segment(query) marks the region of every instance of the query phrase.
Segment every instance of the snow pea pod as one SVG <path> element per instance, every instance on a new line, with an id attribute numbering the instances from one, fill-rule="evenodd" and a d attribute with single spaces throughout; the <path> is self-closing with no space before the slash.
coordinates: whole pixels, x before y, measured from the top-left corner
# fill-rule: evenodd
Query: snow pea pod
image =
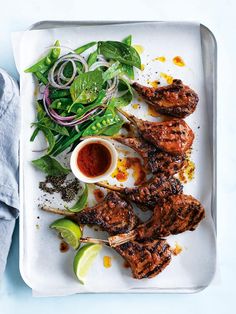
<path id="1" fill-rule="evenodd" d="M 48 83 L 48 79 L 44 76 L 45 75 L 40 72 L 34 72 L 34 74 L 37 78 L 39 82 L 40 83 L 44 83 L 42 84 L 47 85 Z"/>
<path id="2" fill-rule="evenodd" d="M 111 136 L 112 136 L 118 133 L 122 127 L 124 123 L 124 121 L 122 120 L 120 121 L 119 121 L 116 123 L 112 125 L 107 127 L 102 133 L 102 135 Z"/>
<path id="3" fill-rule="evenodd" d="M 71 105 L 72 101 L 71 99 L 67 98 L 58 98 L 60 99 L 55 99 L 50 106 L 50 108 L 61 110 L 65 110 L 68 111 Z"/>
<path id="4" fill-rule="evenodd" d="M 93 122 L 85 129 L 82 135 L 83 136 L 88 136 L 102 134 L 103 132 L 107 127 L 117 123 L 119 121 L 119 117 L 116 115 L 115 117 L 111 112 L 107 112 L 109 113 L 106 113 L 102 116 L 97 116 Z"/>
<path id="5" fill-rule="evenodd" d="M 57 40 L 54 45 L 55 48 L 50 49 L 50 50 L 46 56 L 41 59 L 36 63 L 24 71 L 27 73 L 38 73 L 36 72 L 44 73 L 53 65 L 58 58 L 59 58 L 61 49 L 60 48 L 60 42 Z"/>
<path id="6" fill-rule="evenodd" d="M 74 50 L 76 54 L 80 54 L 92 47 L 98 43 L 95 41 L 93 42 L 91 42 L 80 47 Z"/>

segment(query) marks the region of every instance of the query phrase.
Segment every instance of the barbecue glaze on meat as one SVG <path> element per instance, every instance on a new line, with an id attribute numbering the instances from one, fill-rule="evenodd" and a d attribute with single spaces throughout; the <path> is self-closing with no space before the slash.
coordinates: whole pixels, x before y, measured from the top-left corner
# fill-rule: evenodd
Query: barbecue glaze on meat
<path id="1" fill-rule="evenodd" d="M 200 202 L 191 196 L 182 194 L 180 195 L 174 195 L 165 200 L 162 206 L 157 205 L 153 210 L 153 214 L 150 220 L 142 225 L 138 226 L 136 229 L 137 235 L 136 239 L 148 239 L 153 238 L 166 237 L 170 235 L 178 234 L 187 231 L 193 231 L 205 216 L 205 211 Z"/>
<path id="2" fill-rule="evenodd" d="M 180 118 L 183 118 L 189 115 L 195 111 L 197 104 L 199 100 L 198 95 L 192 89 L 187 86 L 183 84 L 181 80 L 175 79 L 172 84 L 162 87 L 157 88 L 144 86 L 137 83 L 133 83 L 132 86 L 136 91 L 144 100 L 144 101 L 152 106 L 155 110 L 157 112 L 161 114 L 168 115 Z"/>
<path id="3" fill-rule="evenodd" d="M 125 188 L 114 186 L 109 185 L 102 183 L 97 183 L 97 185 L 111 190 L 114 190 L 122 194 L 124 198 L 126 198 L 131 201 L 137 204 L 141 208 L 146 208 L 151 209 L 155 207 L 158 202 L 162 201 L 162 199 L 166 198 L 171 195 L 182 193 L 183 187 L 179 180 L 171 176 L 167 176 L 161 173 L 160 175 L 152 177 L 150 180 L 143 184 L 143 185 L 131 188 Z"/>
<path id="4" fill-rule="evenodd" d="M 147 141 L 151 143 L 162 151 L 167 152 L 171 154 L 183 154 L 191 148 L 194 138 L 194 134 L 192 130 L 184 120 L 180 119 L 174 119 L 166 121 L 160 122 L 153 122 L 140 119 L 132 115 L 127 114 L 124 110 L 118 109 L 131 123 L 135 125 L 138 130 L 139 134 Z"/>
<path id="5" fill-rule="evenodd" d="M 179 194 L 181 195 L 173 195 L 164 201 L 162 205 L 156 205 L 153 211 L 152 217 L 146 222 L 140 225 L 133 230 L 128 234 L 120 234 L 109 238 L 110 245 L 114 247 L 121 244 L 131 240 L 139 240 L 157 239 L 162 237 L 166 237 L 170 235 L 178 234 L 187 231 L 193 231 L 197 227 L 200 222 L 205 216 L 205 211 L 203 207 L 199 201 L 189 195 Z"/>
<path id="6" fill-rule="evenodd" d="M 155 146 L 139 137 L 130 137 L 114 136 L 113 139 L 135 150 L 143 159 L 145 168 L 149 170 L 155 174 L 161 173 L 165 173 L 170 175 L 174 175 L 176 173 L 185 166 L 186 162 L 186 154 L 179 155 L 175 155 L 164 152 L 157 148 Z"/>
<path id="7" fill-rule="evenodd" d="M 138 219 L 133 210 L 132 206 L 125 200 L 120 197 L 117 193 L 113 192 L 109 192 L 105 198 L 102 202 L 97 204 L 93 207 L 84 209 L 80 212 L 75 214 L 71 219 L 75 220 L 78 224 L 93 225 L 99 226 L 102 230 L 106 231 L 110 234 L 126 233 L 133 229 L 137 225 Z"/>
<path id="8" fill-rule="evenodd" d="M 144 138 L 151 143 L 156 146 L 162 151 L 174 154 L 184 154 L 188 150 L 189 150 L 192 145 L 194 138 L 194 133 L 184 120 L 180 119 L 173 119 L 168 121 L 160 122 L 155 122 L 145 121 L 135 118 L 136 123 L 138 128 L 143 138 Z"/>
<path id="9" fill-rule="evenodd" d="M 139 279 L 147 278 L 151 278 L 157 275 L 167 267 L 171 260 L 171 250 L 169 244 L 164 240 L 149 240 L 141 243 L 134 241 L 130 241 L 123 244 L 115 247 L 115 250 L 124 258 L 131 268 L 132 273 L 134 278 Z"/>

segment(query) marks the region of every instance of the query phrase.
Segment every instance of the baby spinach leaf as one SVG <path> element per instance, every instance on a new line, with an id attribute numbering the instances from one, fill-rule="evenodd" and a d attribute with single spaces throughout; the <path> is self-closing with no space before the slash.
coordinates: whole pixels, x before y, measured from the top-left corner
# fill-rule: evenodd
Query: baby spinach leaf
<path id="1" fill-rule="evenodd" d="M 52 131 L 56 132 L 58 134 L 69 136 L 69 133 L 66 127 L 59 125 L 53 121 L 48 117 L 44 117 L 38 122 L 34 124 L 41 128 L 47 128 L 51 130 Z"/>
<path id="2" fill-rule="evenodd" d="M 103 79 L 105 83 L 108 80 L 110 80 L 121 73 L 122 73 L 122 66 L 118 60 L 117 62 L 113 63 L 103 74 Z"/>
<path id="3" fill-rule="evenodd" d="M 55 138 L 52 132 L 49 128 L 46 127 L 41 125 L 37 125 L 39 129 L 40 130 L 42 131 L 47 141 L 49 146 L 47 150 L 47 153 L 50 154 L 55 145 L 56 141 L 55 142 Z"/>
<path id="4" fill-rule="evenodd" d="M 133 66 L 125 64 L 122 64 L 122 69 L 123 73 L 131 79 L 133 80 L 134 78 L 134 71 Z M 130 35 L 128 36 L 122 40 L 122 42 L 130 46 L 131 46 L 132 42 L 132 36 Z"/>
<path id="5" fill-rule="evenodd" d="M 132 35 L 129 35 L 123 39 L 122 42 L 130 46 L 131 46 L 132 42 Z"/>
<path id="6" fill-rule="evenodd" d="M 114 98 L 113 99 L 113 100 L 115 107 L 123 107 L 129 105 L 132 100 L 133 96 L 132 95 L 128 90 L 127 93 L 120 97 Z"/>
<path id="7" fill-rule="evenodd" d="M 88 198 L 88 188 L 86 184 L 84 190 L 82 194 L 76 203 L 70 208 L 68 209 L 72 212 L 78 212 L 80 211 L 86 206 Z"/>
<path id="8" fill-rule="evenodd" d="M 138 53 L 133 47 L 121 42 L 115 41 L 102 41 L 98 42 L 98 53 L 99 53 L 105 56 L 105 58 L 119 61 L 122 63 L 129 65 L 134 66 L 140 69 L 141 69 L 141 61 L 140 57 Z"/>
<path id="9" fill-rule="evenodd" d="M 45 155 L 38 159 L 32 161 L 33 165 L 40 170 L 45 173 L 52 176 L 56 176 L 65 175 L 69 173 L 70 173 L 70 169 L 65 168 L 55 159 L 47 155 Z"/>
<path id="10" fill-rule="evenodd" d="M 74 103 L 80 103 L 85 104 L 93 102 L 98 96 L 99 92 L 102 88 L 103 82 L 102 72 L 99 69 L 80 74 L 74 81 L 71 86 L 70 89 L 71 96 Z"/>

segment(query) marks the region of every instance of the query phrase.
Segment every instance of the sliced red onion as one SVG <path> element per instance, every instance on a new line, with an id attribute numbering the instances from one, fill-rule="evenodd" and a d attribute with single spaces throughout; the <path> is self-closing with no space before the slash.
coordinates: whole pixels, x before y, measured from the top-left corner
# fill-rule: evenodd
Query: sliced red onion
<path id="1" fill-rule="evenodd" d="M 109 68 L 110 66 L 110 64 L 106 61 L 98 61 L 94 63 L 90 66 L 89 70 L 91 71 L 95 71 L 94 70 L 100 67 L 104 67 Z"/>
<path id="2" fill-rule="evenodd" d="M 55 122 L 60 125 L 65 126 L 73 127 L 82 123 L 88 120 L 92 116 L 94 117 L 99 114 L 105 109 L 102 105 L 92 109 L 85 114 L 85 115 L 78 119 L 76 119 L 76 115 L 65 117 L 60 116 L 55 110 L 51 109 L 50 108 L 51 100 L 50 102 L 49 95 L 49 89 L 47 85 L 46 87 L 43 96 L 43 102 L 44 108 L 48 116 Z"/>
<path id="3" fill-rule="evenodd" d="M 50 84 L 51 85 L 56 88 L 61 89 L 69 89 L 70 87 L 69 85 L 72 83 L 77 73 L 77 69 L 76 66 L 75 61 L 79 61 L 83 66 L 84 67 L 84 71 L 87 72 L 88 70 L 88 65 L 85 59 L 80 55 L 73 53 L 63 56 L 56 61 L 53 66 L 50 70 L 48 76 L 48 80 Z M 68 64 L 66 63 L 71 62 L 73 67 L 73 73 L 71 77 L 66 83 L 62 83 L 61 80 L 62 79 L 60 76 L 62 73 L 61 66 L 63 70 L 64 68 L 62 67 L 64 63 Z M 57 68 L 61 62 L 62 64 L 58 70 Z M 55 77 L 57 77 L 57 82 L 55 81 Z"/>

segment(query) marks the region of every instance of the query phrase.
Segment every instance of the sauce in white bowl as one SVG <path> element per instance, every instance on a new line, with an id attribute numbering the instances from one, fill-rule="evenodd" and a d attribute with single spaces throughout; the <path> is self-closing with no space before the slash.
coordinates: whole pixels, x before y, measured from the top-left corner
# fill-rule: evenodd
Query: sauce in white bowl
<path id="1" fill-rule="evenodd" d="M 108 141 L 104 139 L 94 137 L 86 139 L 77 145 L 72 153 L 71 157 L 70 162 L 71 169 L 74 175 L 80 180 L 87 183 L 93 183 L 104 180 L 115 170 L 117 162 L 117 152 L 113 145 Z"/>

